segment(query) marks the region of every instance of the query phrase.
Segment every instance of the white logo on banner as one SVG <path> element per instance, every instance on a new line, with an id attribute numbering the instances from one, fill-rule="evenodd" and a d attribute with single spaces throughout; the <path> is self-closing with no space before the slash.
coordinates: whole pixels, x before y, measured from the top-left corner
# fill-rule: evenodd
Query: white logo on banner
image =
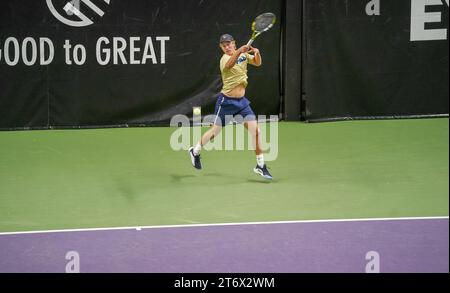
<path id="1" fill-rule="evenodd" d="M 411 0 L 411 24 L 410 41 L 424 41 L 443 40 L 447 39 L 447 28 L 433 29 L 426 29 L 425 26 L 427 24 L 438 23 L 442 22 L 442 12 L 427 12 L 427 8 L 431 6 L 438 6 L 445 5 L 443 0 Z M 449 0 L 445 0 L 448 10 Z"/>
<path id="2" fill-rule="evenodd" d="M 105 13 L 102 9 L 97 6 L 99 2 L 103 2 L 109 5 L 111 0 L 73 0 L 68 2 L 61 8 L 61 12 L 64 13 L 73 18 L 78 18 L 78 20 L 69 19 L 63 16 L 55 7 L 53 3 L 56 0 L 46 0 L 48 6 L 51 12 L 58 20 L 67 25 L 75 27 L 83 27 L 88 26 L 95 23 L 87 16 L 82 12 L 93 14 L 92 13 L 102 17 Z M 94 3 L 96 1 L 97 5 Z"/>

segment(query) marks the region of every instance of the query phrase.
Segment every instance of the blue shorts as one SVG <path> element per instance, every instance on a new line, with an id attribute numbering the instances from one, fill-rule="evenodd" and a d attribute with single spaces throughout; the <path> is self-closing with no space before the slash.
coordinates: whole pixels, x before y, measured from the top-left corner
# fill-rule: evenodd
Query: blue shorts
<path id="1" fill-rule="evenodd" d="M 216 115 L 214 124 L 217 125 L 226 126 L 234 117 L 235 119 L 238 114 L 238 118 L 243 118 L 243 121 L 256 121 L 256 116 L 250 106 L 250 101 L 246 97 L 238 98 L 232 98 L 228 97 L 223 94 L 220 94 L 217 100 L 215 108 L 215 115 Z"/>

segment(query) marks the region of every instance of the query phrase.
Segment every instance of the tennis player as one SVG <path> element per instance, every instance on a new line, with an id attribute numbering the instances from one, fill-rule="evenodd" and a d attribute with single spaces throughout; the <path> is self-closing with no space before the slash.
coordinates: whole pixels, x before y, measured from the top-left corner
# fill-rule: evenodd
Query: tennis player
<path id="1" fill-rule="evenodd" d="M 219 134 L 223 126 L 226 126 L 226 118 L 233 117 L 239 115 L 244 118 L 244 125 L 251 135 L 256 155 L 257 164 L 253 171 L 266 179 L 271 180 L 272 178 L 264 161 L 264 157 L 260 141 L 260 131 L 257 121 L 256 116 L 250 106 L 250 102 L 245 96 L 246 88 L 248 84 L 247 67 L 248 64 L 259 67 L 262 63 L 262 58 L 258 49 L 246 45 L 237 49 L 234 38 L 230 34 L 225 34 L 220 37 L 220 47 L 224 54 L 220 61 L 220 67 L 223 83 L 223 87 L 215 106 L 215 121 L 212 127 L 205 133 L 197 144 L 189 149 L 189 153 L 193 167 L 201 171 L 202 167 L 200 152 L 203 146 Z"/>

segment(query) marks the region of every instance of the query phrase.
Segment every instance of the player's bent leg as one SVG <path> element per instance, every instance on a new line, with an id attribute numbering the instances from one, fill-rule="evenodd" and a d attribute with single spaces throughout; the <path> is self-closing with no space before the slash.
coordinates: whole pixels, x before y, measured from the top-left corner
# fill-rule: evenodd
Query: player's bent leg
<path id="1" fill-rule="evenodd" d="M 253 171 L 257 174 L 268 180 L 272 180 L 273 178 L 269 171 L 268 172 L 267 166 L 264 161 L 264 157 L 260 141 L 260 129 L 259 129 L 257 121 L 248 121 L 244 123 L 244 125 L 252 136 L 254 148 L 256 154 L 257 164 Z"/>
<path id="2" fill-rule="evenodd" d="M 252 138 L 252 142 L 253 148 L 255 151 L 256 155 L 259 155 L 263 154 L 260 141 L 260 130 L 257 121 L 246 121 L 244 124 L 245 127 L 249 132 Z"/>
<path id="3" fill-rule="evenodd" d="M 202 136 L 201 143 L 202 146 L 206 145 L 209 141 L 213 139 L 220 134 L 222 128 L 221 126 L 216 124 L 217 125 L 214 125 Z"/>
<path id="4" fill-rule="evenodd" d="M 195 146 L 190 148 L 189 151 L 189 155 L 191 159 L 191 162 L 194 168 L 201 171 L 202 167 L 200 152 L 202 147 L 212 139 L 217 136 L 220 132 L 221 130 L 221 126 L 219 125 L 213 125 L 202 137 L 200 141 Z"/>

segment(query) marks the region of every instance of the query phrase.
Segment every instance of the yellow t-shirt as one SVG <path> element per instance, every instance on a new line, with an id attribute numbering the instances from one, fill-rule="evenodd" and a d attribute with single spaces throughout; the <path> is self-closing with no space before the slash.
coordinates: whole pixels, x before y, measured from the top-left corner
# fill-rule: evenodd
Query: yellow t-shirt
<path id="1" fill-rule="evenodd" d="M 222 78 L 223 84 L 222 93 L 226 94 L 241 84 L 246 88 L 248 84 L 247 67 L 248 63 L 254 64 L 254 56 L 247 53 L 242 53 L 239 57 L 234 67 L 230 69 L 226 69 L 225 66 L 231 57 L 231 56 L 224 54 L 220 61 L 220 67 Z"/>

